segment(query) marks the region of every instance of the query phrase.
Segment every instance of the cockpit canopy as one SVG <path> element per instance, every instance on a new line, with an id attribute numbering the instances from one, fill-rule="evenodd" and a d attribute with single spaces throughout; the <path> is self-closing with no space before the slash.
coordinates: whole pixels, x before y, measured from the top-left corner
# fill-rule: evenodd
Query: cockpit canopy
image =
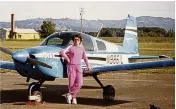
<path id="1" fill-rule="evenodd" d="M 72 37 L 76 35 L 77 34 L 81 34 L 83 41 L 83 45 L 86 51 L 94 51 L 94 48 L 92 40 L 90 36 L 86 34 L 77 32 L 70 32 L 64 31 L 66 32 L 57 32 L 47 37 L 40 45 L 51 45 L 60 46 L 64 46 L 66 47 L 72 44 L 73 44 Z"/>

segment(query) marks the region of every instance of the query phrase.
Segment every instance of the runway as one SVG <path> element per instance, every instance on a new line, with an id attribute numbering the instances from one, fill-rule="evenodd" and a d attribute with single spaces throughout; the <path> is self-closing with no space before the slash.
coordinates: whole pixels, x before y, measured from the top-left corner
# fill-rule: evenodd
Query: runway
<path id="1" fill-rule="evenodd" d="M 54 81 L 46 81 L 42 86 L 43 101 L 47 102 L 43 105 L 35 106 L 29 106 L 25 105 L 28 101 L 28 95 L 27 90 L 30 83 L 36 80 L 30 80 L 30 82 L 26 84 L 26 78 L 22 77 L 18 74 L 1 73 L 1 105 L 0 103 L 1 109 L 60 109 L 66 109 L 70 108 L 75 109 L 98 109 L 102 108 L 111 109 L 150 109 L 149 104 L 154 104 L 158 106 L 162 109 L 174 109 L 175 105 L 174 100 L 175 102 L 175 74 L 142 74 L 118 73 L 99 75 L 100 79 L 104 85 L 111 85 L 115 88 L 116 92 L 116 96 L 114 102 L 108 102 L 104 101 L 102 95 L 103 91 L 98 84 L 92 77 L 88 77 L 84 78 L 84 85 L 79 93 L 77 98 L 78 104 L 76 105 L 67 104 L 65 98 L 61 95 L 69 91 L 67 86 L 68 82 L 67 79 L 57 79 Z"/>

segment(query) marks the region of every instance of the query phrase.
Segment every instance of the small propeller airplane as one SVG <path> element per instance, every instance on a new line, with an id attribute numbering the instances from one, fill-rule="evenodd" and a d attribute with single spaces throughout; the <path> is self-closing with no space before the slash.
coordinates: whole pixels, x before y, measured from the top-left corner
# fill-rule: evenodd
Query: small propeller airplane
<path id="1" fill-rule="evenodd" d="M 34 82 L 29 85 L 28 90 L 28 95 L 29 93 L 28 99 L 31 101 L 42 102 L 41 85 L 46 81 L 53 81 L 57 78 L 67 78 L 67 68 L 66 61 L 60 56 L 60 51 L 68 46 L 73 43 L 71 39 L 75 35 L 79 33 L 83 39 L 83 45 L 86 51 L 87 56 L 90 64 L 93 68 L 91 72 L 87 72 L 85 62 L 82 60 L 82 67 L 84 71 L 83 74 L 85 76 L 92 76 L 97 82 L 103 90 L 103 98 L 106 100 L 114 100 L 115 96 L 115 89 L 110 85 L 104 86 L 99 79 L 97 75 L 108 72 L 113 71 L 129 70 L 138 69 L 151 68 L 160 67 L 175 66 L 175 60 L 169 59 L 158 60 L 147 62 L 135 62 L 135 60 L 142 59 L 166 58 L 169 58 L 165 55 L 157 56 L 140 56 L 139 53 L 138 41 L 137 28 L 136 18 L 132 16 L 128 15 L 123 44 L 122 46 L 117 45 L 113 43 L 86 34 L 74 31 L 68 31 L 56 32 L 49 36 L 43 41 L 41 42 L 40 46 L 19 50 L 15 52 L 3 47 L 0 47 L 1 51 L 11 55 L 14 62 L 4 61 L 0 61 L 0 68 L 5 69 L 15 70 L 22 76 L 27 78 L 28 83 L 31 78 L 39 82 Z"/>

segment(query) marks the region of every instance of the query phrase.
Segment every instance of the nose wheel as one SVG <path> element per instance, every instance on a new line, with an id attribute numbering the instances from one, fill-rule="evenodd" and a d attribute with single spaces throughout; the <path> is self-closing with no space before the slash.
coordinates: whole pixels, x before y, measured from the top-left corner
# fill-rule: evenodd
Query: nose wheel
<path id="1" fill-rule="evenodd" d="M 97 75 L 93 75 L 94 78 L 101 87 L 103 90 L 103 99 L 109 101 L 113 101 L 115 98 L 115 90 L 113 86 L 112 85 L 108 85 L 104 87 L 100 80 L 98 79 Z"/>
<path id="2" fill-rule="evenodd" d="M 32 94 L 32 96 L 36 97 L 34 98 L 35 100 L 34 101 L 39 103 L 42 102 L 42 95 L 40 91 L 34 91 Z"/>
<path id="3" fill-rule="evenodd" d="M 28 94 L 28 100 L 34 102 L 41 103 L 42 101 L 42 97 L 41 88 L 40 88 L 42 84 L 44 81 L 40 81 L 38 82 L 34 82 L 29 85 L 28 92 L 29 96 Z"/>

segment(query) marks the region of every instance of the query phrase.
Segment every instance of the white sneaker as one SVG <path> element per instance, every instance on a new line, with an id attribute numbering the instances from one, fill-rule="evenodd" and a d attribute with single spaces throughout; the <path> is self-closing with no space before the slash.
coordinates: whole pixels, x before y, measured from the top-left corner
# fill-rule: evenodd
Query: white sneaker
<path id="1" fill-rule="evenodd" d="M 68 104 L 71 104 L 72 96 L 70 93 L 67 93 L 66 96 L 65 96 Z"/>
<path id="2" fill-rule="evenodd" d="M 73 98 L 72 100 L 72 104 L 77 104 L 77 102 L 76 98 Z"/>

